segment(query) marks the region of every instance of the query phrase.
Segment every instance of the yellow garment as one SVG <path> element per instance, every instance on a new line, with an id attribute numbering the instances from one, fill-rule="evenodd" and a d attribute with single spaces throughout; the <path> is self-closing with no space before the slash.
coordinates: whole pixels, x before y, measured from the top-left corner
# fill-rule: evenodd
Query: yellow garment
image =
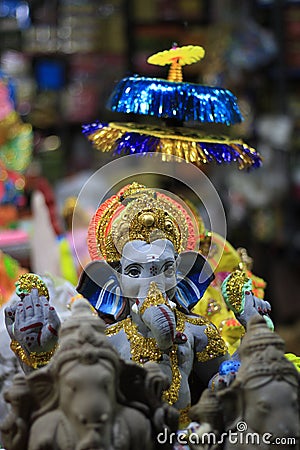
<path id="1" fill-rule="evenodd" d="M 208 256 L 208 260 L 213 269 L 215 274 L 222 272 L 231 272 L 237 268 L 243 261 L 238 251 L 225 239 L 217 233 L 212 233 L 212 240 L 210 250 Z M 252 281 L 254 295 L 259 298 L 264 299 L 264 291 L 266 286 L 266 282 L 261 278 L 253 274 L 248 267 L 247 274 L 251 279 Z"/>
<path id="2" fill-rule="evenodd" d="M 290 353 L 286 353 L 285 356 L 289 361 L 293 363 L 297 370 L 300 372 L 300 357 L 295 355 L 296 354 Z"/>
<path id="3" fill-rule="evenodd" d="M 72 254 L 72 250 L 68 241 L 66 237 L 61 237 L 58 242 L 59 248 L 60 262 L 60 266 L 62 277 L 66 280 L 70 282 L 75 286 L 78 282 L 78 277 L 74 261 L 74 258 Z"/>
<path id="4" fill-rule="evenodd" d="M 208 260 L 213 269 L 215 273 L 222 272 L 230 272 L 238 266 L 241 261 L 241 259 L 238 253 L 231 244 L 227 241 L 223 237 L 216 233 L 212 233 L 212 237 L 211 246 L 208 256 Z"/>
<path id="5" fill-rule="evenodd" d="M 226 343 L 230 354 L 234 353 L 239 346 L 241 337 L 245 334 L 245 329 L 236 319 L 233 312 L 228 309 L 221 293 L 221 285 L 226 275 L 233 271 L 243 262 L 240 253 L 225 239 L 216 233 L 211 233 L 211 244 L 208 256 L 208 260 L 214 271 L 215 275 L 215 279 L 205 292 L 201 300 L 197 303 L 193 309 L 194 313 L 207 317 L 213 324 L 215 324 Z M 252 280 L 254 295 L 262 299 L 264 296 L 264 291 L 266 284 L 264 280 L 256 276 L 248 269 L 247 274 Z"/>
<path id="6" fill-rule="evenodd" d="M 232 311 L 227 308 L 221 293 L 220 287 L 216 286 L 209 286 L 202 298 L 193 308 L 193 312 L 202 316 L 204 316 L 217 327 L 221 335 L 225 341 L 228 348 L 228 352 L 231 354 L 235 352 L 240 344 L 240 340 L 244 333 L 244 327 L 236 320 Z"/>

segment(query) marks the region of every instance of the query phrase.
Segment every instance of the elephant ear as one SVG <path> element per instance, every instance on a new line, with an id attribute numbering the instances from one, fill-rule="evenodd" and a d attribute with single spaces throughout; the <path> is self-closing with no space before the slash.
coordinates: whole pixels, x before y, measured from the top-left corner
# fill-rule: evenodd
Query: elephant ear
<path id="1" fill-rule="evenodd" d="M 125 298 L 121 294 L 118 279 L 115 270 L 104 261 L 100 260 L 93 261 L 86 266 L 80 277 L 78 285 L 76 289 L 81 294 L 88 300 L 101 316 L 108 316 L 116 319 L 120 316 L 124 309 L 126 304 Z"/>
<path id="2" fill-rule="evenodd" d="M 178 281 L 175 297 L 176 302 L 181 306 L 190 311 L 201 298 L 209 285 L 215 277 L 212 268 L 206 259 L 199 253 L 191 251 L 187 251 L 180 254 L 180 260 L 178 268 Z"/>
<path id="3" fill-rule="evenodd" d="M 54 409 L 57 405 L 58 399 L 58 393 L 57 386 L 55 383 L 55 378 L 48 365 L 47 367 L 31 372 L 27 377 L 27 382 L 30 389 L 38 406 L 37 414 L 38 416 L 42 415 L 47 412 Z"/>
<path id="4" fill-rule="evenodd" d="M 236 425 L 239 421 L 243 420 L 243 392 L 239 382 L 235 380 L 231 385 L 215 392 L 218 399 L 220 407 L 223 413 L 223 418 L 225 427 L 225 431 L 234 429 Z"/>

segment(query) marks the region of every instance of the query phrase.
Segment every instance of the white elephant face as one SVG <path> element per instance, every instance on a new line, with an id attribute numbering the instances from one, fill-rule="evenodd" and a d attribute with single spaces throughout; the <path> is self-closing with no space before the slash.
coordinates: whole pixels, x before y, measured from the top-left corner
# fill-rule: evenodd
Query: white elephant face
<path id="1" fill-rule="evenodd" d="M 150 283 L 155 281 L 160 291 L 168 294 L 169 298 L 172 298 L 174 294 L 177 280 L 176 279 L 177 262 L 173 245 L 170 241 L 163 239 L 159 239 L 149 244 L 141 240 L 137 240 L 126 243 L 122 251 L 121 266 L 120 283 L 123 295 L 129 298 L 146 298 Z"/>

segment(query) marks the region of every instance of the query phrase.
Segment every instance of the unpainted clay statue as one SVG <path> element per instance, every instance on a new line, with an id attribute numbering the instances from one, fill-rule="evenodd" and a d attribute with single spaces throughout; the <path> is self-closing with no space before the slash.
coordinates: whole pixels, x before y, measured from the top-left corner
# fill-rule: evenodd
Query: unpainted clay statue
<path id="1" fill-rule="evenodd" d="M 299 449 L 300 425 L 299 374 L 295 367 L 284 355 L 284 342 L 278 334 L 269 330 L 263 318 L 255 317 L 249 322 L 247 332 L 239 349 L 241 361 L 241 366 L 230 386 L 212 393 L 204 393 L 190 413 L 193 420 L 210 424 L 211 429 L 216 430 L 216 436 L 219 437 L 224 433 L 222 441 L 219 445 L 208 447 L 228 450 L 257 449 L 270 450 L 274 448 L 291 449 Z M 208 395 L 214 395 L 214 414 L 205 414 L 206 399 Z"/>
<path id="2" fill-rule="evenodd" d="M 116 450 L 155 449 L 156 445 L 153 435 L 166 427 L 170 431 L 176 431 L 178 424 L 178 412 L 161 400 L 162 391 L 167 387 L 167 379 L 153 362 L 147 369 L 132 363 L 127 364 L 122 361 L 104 334 L 104 324 L 86 300 L 82 299 L 73 304 L 73 315 L 63 323 L 60 333 L 60 346 L 48 365 L 27 375 L 15 377 L 14 384 L 6 395 L 6 399 L 12 406 L 11 412 L 1 426 L 2 437 L 6 450 L 84 450 L 91 449 Z"/>
<path id="3" fill-rule="evenodd" d="M 27 450 L 27 444 L 29 433 L 29 424 L 32 410 L 34 410 L 35 404 L 28 385 L 25 378 L 24 374 L 18 373 L 13 378 L 12 384 L 4 395 L 4 399 L 11 408 L 7 414 L 4 421 L 1 424 L 1 440 L 9 450 Z"/>

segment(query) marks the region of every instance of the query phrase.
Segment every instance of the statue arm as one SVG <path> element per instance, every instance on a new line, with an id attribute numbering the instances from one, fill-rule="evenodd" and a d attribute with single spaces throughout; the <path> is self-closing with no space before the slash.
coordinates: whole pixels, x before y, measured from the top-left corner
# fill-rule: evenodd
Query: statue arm
<path id="1" fill-rule="evenodd" d="M 203 383 L 207 386 L 215 375 L 219 373 L 219 368 L 221 363 L 229 359 L 229 356 L 225 342 L 214 325 L 207 320 L 203 326 L 194 326 L 194 352 L 195 356 L 194 367 L 195 372 Z"/>
<path id="2" fill-rule="evenodd" d="M 252 280 L 243 269 L 239 268 L 229 274 L 222 284 L 221 288 L 223 297 L 228 308 L 233 311 L 238 321 L 247 329 L 247 325 L 251 318 L 251 317 L 259 315 L 263 316 L 270 329 L 274 329 L 273 323 L 269 315 L 271 308 L 270 303 L 255 296 L 252 290 Z"/>
<path id="3" fill-rule="evenodd" d="M 28 373 L 48 363 L 53 355 L 58 344 L 58 332 L 60 325 L 60 320 L 54 308 L 49 303 L 47 298 L 39 294 L 37 289 L 33 289 L 30 293 L 24 296 L 24 298 L 9 305 L 5 310 L 5 321 L 6 327 L 11 339 L 11 348 L 16 355 L 24 372 Z"/>

